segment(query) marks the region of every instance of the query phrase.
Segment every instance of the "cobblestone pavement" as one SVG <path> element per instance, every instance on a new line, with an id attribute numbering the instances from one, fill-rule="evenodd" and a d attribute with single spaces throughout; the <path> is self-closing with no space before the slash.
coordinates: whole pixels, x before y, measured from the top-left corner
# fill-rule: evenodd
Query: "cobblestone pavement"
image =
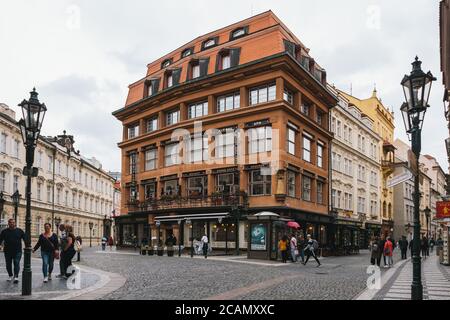
<path id="1" fill-rule="evenodd" d="M 366 270 L 370 260 L 368 251 L 363 251 L 358 255 L 350 256 L 321 258 L 322 267 L 317 268 L 315 261 L 309 261 L 305 267 L 299 263 L 280 264 L 279 262 L 253 261 L 250 265 L 245 257 L 215 257 L 205 258 L 142 256 L 133 251 L 100 251 L 96 248 L 88 249 L 82 253 L 82 264 L 106 271 L 120 274 L 127 279 L 125 285 L 110 294 L 106 295 L 101 299 L 150 299 L 154 300 L 177 299 L 225 299 L 229 300 L 242 299 L 278 299 L 282 300 L 319 299 L 351 299 L 365 289 L 367 277 Z"/>
<path id="2" fill-rule="evenodd" d="M 423 300 L 450 300 L 450 268 L 444 266 L 439 263 L 438 258 L 435 254 L 431 254 L 431 256 L 424 259 L 422 259 L 422 274 L 423 296 Z M 410 300 L 411 296 L 412 272 L 412 264 L 410 259 L 398 269 L 392 277 L 374 297 L 375 300 Z"/>
<path id="3" fill-rule="evenodd" d="M 32 277 L 32 296 L 21 296 L 22 285 L 23 257 L 22 258 L 18 284 L 6 281 L 8 279 L 3 252 L 0 255 L 0 300 L 26 299 L 32 300 L 65 299 L 78 298 L 82 299 L 92 297 L 97 297 L 102 292 L 109 293 L 111 288 L 116 289 L 122 285 L 115 275 L 108 274 L 99 270 L 83 267 L 80 268 L 80 288 L 69 289 L 67 285 L 67 280 L 59 279 L 55 277 L 59 272 L 59 260 L 55 260 L 55 264 L 53 274 L 53 279 L 47 283 L 43 283 L 42 262 L 38 253 L 34 254 L 31 261 Z M 78 263 L 74 262 L 73 264 L 80 267 Z"/>

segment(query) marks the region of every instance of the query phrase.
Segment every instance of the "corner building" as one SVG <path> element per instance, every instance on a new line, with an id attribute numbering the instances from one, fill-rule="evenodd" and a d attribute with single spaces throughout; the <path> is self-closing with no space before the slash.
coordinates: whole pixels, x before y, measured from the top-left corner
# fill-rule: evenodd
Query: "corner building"
<path id="1" fill-rule="evenodd" d="M 329 109 L 336 105 L 338 99 L 326 88 L 326 73 L 308 53 L 309 51 L 270 10 L 269 11 L 199 37 L 176 50 L 149 64 L 146 77 L 130 85 L 125 107 L 112 113 L 123 125 L 123 141 L 119 143 L 122 153 L 122 189 L 121 216 L 116 219 L 121 246 L 148 241 L 155 245 L 172 233 L 187 247 L 191 246 L 190 232 L 196 242 L 203 234 L 207 233 L 214 251 L 231 250 L 238 244 L 241 249 L 250 248 L 249 217 L 262 212 L 271 212 L 266 216 L 296 220 L 300 225 L 303 233 L 310 233 L 326 247 L 333 242 L 332 218 L 329 214 L 329 148 L 332 137 L 329 127 Z M 277 242 L 282 233 L 289 230 L 272 223 L 268 230 L 264 246 L 272 248 L 271 258 L 276 258 Z M 183 129 L 182 138 L 177 134 Z"/>

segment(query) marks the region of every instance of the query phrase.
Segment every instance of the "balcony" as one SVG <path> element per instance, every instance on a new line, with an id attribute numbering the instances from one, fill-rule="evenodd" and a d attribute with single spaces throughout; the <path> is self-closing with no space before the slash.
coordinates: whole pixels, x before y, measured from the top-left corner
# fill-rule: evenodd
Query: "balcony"
<path id="1" fill-rule="evenodd" d="M 135 202 L 129 201 L 127 204 L 129 212 L 144 212 L 161 210 L 176 209 L 220 207 L 235 207 L 239 206 L 244 207 L 248 205 L 248 196 L 245 192 L 241 192 L 234 194 L 226 194 L 217 192 L 207 196 L 192 196 L 184 197 L 176 195 L 163 195 L 158 199 L 151 198 L 144 201 L 145 202 L 133 201 Z"/>

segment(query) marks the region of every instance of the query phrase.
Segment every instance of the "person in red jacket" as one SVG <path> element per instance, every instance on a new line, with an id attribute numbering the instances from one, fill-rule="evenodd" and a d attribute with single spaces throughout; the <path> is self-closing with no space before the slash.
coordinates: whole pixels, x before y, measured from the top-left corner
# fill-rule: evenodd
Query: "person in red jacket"
<path id="1" fill-rule="evenodd" d="M 390 237 L 388 237 L 385 242 L 384 247 L 383 253 L 386 258 L 387 262 L 387 267 L 392 267 L 393 265 L 393 244 Z M 385 266 L 386 268 L 386 265 Z"/>

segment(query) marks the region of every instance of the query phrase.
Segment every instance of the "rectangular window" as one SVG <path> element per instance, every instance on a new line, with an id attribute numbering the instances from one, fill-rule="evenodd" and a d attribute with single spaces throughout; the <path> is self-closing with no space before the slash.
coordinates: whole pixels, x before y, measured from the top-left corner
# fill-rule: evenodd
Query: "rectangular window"
<path id="1" fill-rule="evenodd" d="M 189 158 L 189 162 L 191 163 L 204 161 L 208 160 L 208 137 L 204 135 L 200 135 L 200 136 L 191 137 L 190 141 L 188 143 L 188 149 L 190 157 Z"/>
<path id="2" fill-rule="evenodd" d="M 163 182 L 164 184 L 163 190 L 164 190 L 165 195 L 177 195 L 179 189 L 178 180 L 170 180 Z"/>
<path id="3" fill-rule="evenodd" d="M 271 193 L 271 175 L 261 175 L 261 170 L 260 169 L 256 170 L 250 171 L 250 195 L 270 195 Z"/>
<path id="4" fill-rule="evenodd" d="M 158 129 L 158 119 L 157 117 L 153 117 L 153 118 L 147 120 L 147 133 L 150 132 L 154 131 Z"/>
<path id="5" fill-rule="evenodd" d="M 222 61 L 221 67 L 222 65 L 222 70 L 223 70 L 227 69 L 231 67 L 231 58 L 230 54 L 226 54 L 228 55 L 222 55 L 221 59 L 222 59 L 221 63 Z"/>
<path id="6" fill-rule="evenodd" d="M 145 170 L 147 171 L 156 169 L 157 151 L 157 149 L 151 149 L 146 151 L 145 152 Z"/>
<path id="7" fill-rule="evenodd" d="M 235 135 L 236 133 L 234 128 L 226 128 L 221 130 L 220 134 L 216 135 L 214 139 L 215 139 L 215 157 L 218 158 L 231 157 L 235 156 Z"/>
<path id="8" fill-rule="evenodd" d="M 249 144 L 248 149 L 250 154 L 266 152 L 271 151 L 272 147 L 272 128 L 268 126 L 263 127 L 253 128 L 248 130 Z"/>
<path id="9" fill-rule="evenodd" d="M 293 93 L 287 89 L 284 89 L 283 95 L 283 99 L 288 102 L 288 103 L 292 105 L 293 103 Z"/>
<path id="10" fill-rule="evenodd" d="M 264 103 L 270 101 L 272 101 L 276 99 L 276 85 L 274 84 L 269 84 L 271 85 L 267 85 L 260 87 L 251 89 L 250 92 L 250 105 L 255 105 L 260 103 Z"/>
<path id="11" fill-rule="evenodd" d="M 178 145 L 178 143 L 170 143 L 172 144 L 167 144 L 165 147 L 165 158 L 164 160 L 165 166 L 170 166 L 174 165 L 179 164 Z"/>
<path id="12" fill-rule="evenodd" d="M 324 202 L 323 195 L 324 183 L 320 181 L 317 181 L 317 203 L 320 204 L 324 204 Z"/>
<path id="13" fill-rule="evenodd" d="M 323 155 L 324 145 L 320 142 L 318 142 L 317 147 L 317 166 L 323 168 Z"/>
<path id="14" fill-rule="evenodd" d="M 173 86 L 173 75 L 171 74 L 167 76 L 167 87 L 169 88 Z"/>
<path id="15" fill-rule="evenodd" d="M 302 145 L 303 153 L 303 160 L 309 162 L 311 162 L 311 147 L 312 137 L 309 135 L 305 133 L 303 135 L 303 147 Z"/>
<path id="16" fill-rule="evenodd" d="M 317 111 L 316 120 L 317 124 L 318 123 L 321 127 L 323 123 L 323 113 L 319 111 Z"/>
<path id="17" fill-rule="evenodd" d="M 6 173 L 3 171 L 1 171 L 0 174 L 0 191 L 3 192 L 5 191 L 6 181 Z"/>
<path id="18" fill-rule="evenodd" d="M 19 176 L 14 175 L 13 180 L 13 192 L 17 191 L 19 188 Z"/>
<path id="19" fill-rule="evenodd" d="M 145 194 L 145 198 L 148 199 L 154 199 L 156 196 L 156 183 L 154 182 L 152 183 L 147 184 L 144 186 Z"/>
<path id="20" fill-rule="evenodd" d="M 353 143 L 353 138 L 352 129 L 350 128 L 348 129 L 349 133 L 348 141 L 351 146 Z"/>
<path id="21" fill-rule="evenodd" d="M 188 118 L 190 119 L 204 116 L 208 114 L 208 102 L 203 102 L 201 103 L 200 103 L 189 105 L 188 110 Z"/>
<path id="22" fill-rule="evenodd" d="M 129 174 L 136 174 L 138 170 L 138 157 L 137 153 L 131 153 L 129 156 Z M 94 188 L 93 183 L 93 178 L 91 175 L 91 190 L 95 189 Z"/>
<path id="23" fill-rule="evenodd" d="M 217 112 L 222 112 L 231 110 L 236 109 L 240 107 L 240 96 L 239 92 L 225 96 L 221 96 L 217 98 Z"/>
<path id="24" fill-rule="evenodd" d="M 17 141 L 16 138 L 13 142 L 13 148 L 12 152 L 13 152 L 12 156 L 16 158 L 19 158 L 19 147 L 20 143 L 18 139 Z"/>
<path id="25" fill-rule="evenodd" d="M 2 153 L 6 153 L 7 139 L 7 135 L 4 133 L 2 133 L 0 137 L 0 152 Z"/>
<path id="26" fill-rule="evenodd" d="M 47 202 L 50 202 L 48 203 L 52 202 L 52 198 L 51 196 L 52 190 L 51 186 L 47 186 Z"/>
<path id="27" fill-rule="evenodd" d="M 230 173 L 226 173 L 222 174 L 218 174 L 216 180 L 216 190 L 222 192 L 226 194 L 229 194 L 234 193 L 239 190 L 239 176 L 238 174 Z"/>
<path id="28" fill-rule="evenodd" d="M 292 128 L 288 127 L 287 138 L 287 145 L 288 153 L 294 155 L 295 155 L 295 149 L 296 131 Z"/>
<path id="29" fill-rule="evenodd" d="M 341 121 L 337 120 L 337 135 L 338 137 L 342 137 L 342 125 Z"/>
<path id="30" fill-rule="evenodd" d="M 336 133 L 336 118 L 333 117 L 331 123 L 331 130 L 335 135 Z"/>
<path id="31" fill-rule="evenodd" d="M 296 195 L 296 173 L 292 171 L 287 171 L 287 195 L 291 197 L 295 197 Z"/>
<path id="32" fill-rule="evenodd" d="M 197 64 L 193 65 L 192 68 L 192 79 L 194 79 L 200 77 L 200 66 L 198 62 Z"/>
<path id="33" fill-rule="evenodd" d="M 187 193 L 189 197 L 202 197 L 207 196 L 207 177 L 192 177 L 187 179 Z"/>
<path id="34" fill-rule="evenodd" d="M 302 176 L 302 199 L 305 201 L 311 201 L 311 178 L 307 176 Z"/>
<path id="35" fill-rule="evenodd" d="M 300 108 L 301 113 L 304 114 L 304 115 L 309 117 L 310 113 L 310 105 L 305 103 L 303 103 Z"/>
<path id="36" fill-rule="evenodd" d="M 179 122 L 180 115 L 180 111 L 178 110 L 174 110 L 167 113 L 167 126 L 175 124 Z"/>
<path id="37" fill-rule="evenodd" d="M 336 208 L 336 199 L 337 191 L 334 189 L 332 189 L 331 198 L 332 196 L 332 207 L 335 208 Z"/>
<path id="38" fill-rule="evenodd" d="M 139 134 L 139 125 L 134 125 L 136 126 L 129 127 L 128 130 L 128 139 L 131 139 L 137 137 Z"/>

